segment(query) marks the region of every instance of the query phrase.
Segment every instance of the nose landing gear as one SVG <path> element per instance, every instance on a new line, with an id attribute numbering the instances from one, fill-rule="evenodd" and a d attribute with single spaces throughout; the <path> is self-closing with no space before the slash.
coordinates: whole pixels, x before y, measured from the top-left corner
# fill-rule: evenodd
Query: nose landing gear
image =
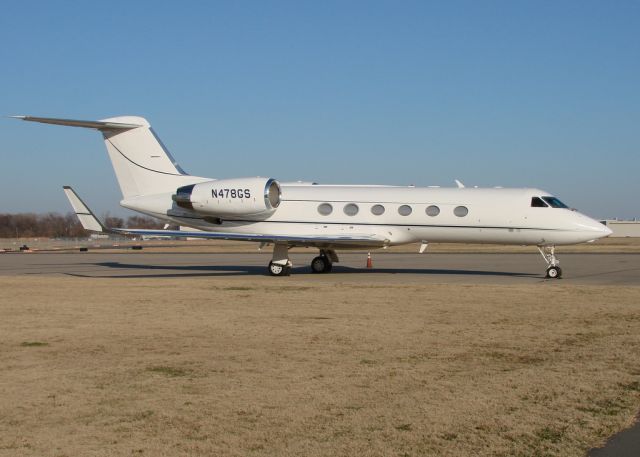
<path id="1" fill-rule="evenodd" d="M 547 268 L 546 273 L 546 277 L 552 279 L 557 279 L 561 278 L 562 272 L 561 268 L 558 266 L 551 266 Z"/>
<path id="2" fill-rule="evenodd" d="M 555 256 L 555 248 L 552 244 L 551 246 L 539 246 L 537 247 L 539 251 L 545 260 L 548 266 L 546 273 L 546 278 L 555 279 L 561 278 L 562 274 L 562 270 L 559 266 L 559 262 Z"/>

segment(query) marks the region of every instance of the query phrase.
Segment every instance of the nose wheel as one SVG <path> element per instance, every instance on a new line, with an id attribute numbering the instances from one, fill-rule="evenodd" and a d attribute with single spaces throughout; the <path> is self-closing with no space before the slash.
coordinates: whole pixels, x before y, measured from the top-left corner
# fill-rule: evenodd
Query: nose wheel
<path id="1" fill-rule="evenodd" d="M 546 273 L 546 278 L 553 279 L 557 279 L 561 278 L 562 274 L 562 270 L 559 266 L 559 262 L 555 256 L 555 246 L 538 246 L 538 249 L 548 266 Z"/>
<path id="2" fill-rule="evenodd" d="M 547 268 L 546 273 L 546 278 L 555 279 L 556 279 L 560 278 L 562 274 L 562 269 L 558 266 L 551 266 Z"/>

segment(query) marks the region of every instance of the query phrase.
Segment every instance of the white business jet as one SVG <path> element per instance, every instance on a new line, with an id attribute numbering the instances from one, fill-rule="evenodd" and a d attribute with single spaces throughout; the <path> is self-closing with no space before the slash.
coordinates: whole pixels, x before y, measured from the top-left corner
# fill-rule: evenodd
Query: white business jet
<path id="1" fill-rule="evenodd" d="M 562 272 L 554 252 L 554 246 L 588 242 L 607 236 L 612 232 L 606 226 L 568 207 L 550 193 L 534 188 L 465 188 L 459 181 L 456 188 L 400 186 L 320 185 L 313 183 L 280 183 L 272 178 L 255 177 L 227 179 L 216 179 L 193 176 L 183 171 L 157 137 L 146 119 L 132 116 L 116 117 L 98 121 L 89 121 L 23 116 L 14 116 L 25 121 L 96 129 L 102 133 L 123 197 L 121 206 L 179 225 L 193 227 L 199 231 L 112 229 L 104 227 L 71 188 L 65 186 L 65 191 L 85 228 L 97 232 L 108 231 L 135 235 L 176 236 L 248 241 L 274 245 L 273 254 L 267 270 L 274 276 L 287 276 L 292 266 L 288 250 L 296 245 L 319 248 L 319 255 L 311 261 L 311 270 L 316 273 L 327 273 L 338 260 L 337 249 L 373 249 L 421 241 L 420 253 L 432 242 L 486 243 L 536 246 L 547 263 L 546 277 L 559 278 Z"/>

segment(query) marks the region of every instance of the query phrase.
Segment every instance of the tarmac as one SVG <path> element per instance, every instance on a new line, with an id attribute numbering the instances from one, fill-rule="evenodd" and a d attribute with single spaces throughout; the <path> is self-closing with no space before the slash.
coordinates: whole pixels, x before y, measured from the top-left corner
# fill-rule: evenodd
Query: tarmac
<path id="1" fill-rule="evenodd" d="M 640 420 L 637 419 L 635 425 L 611 437 L 602 448 L 593 449 L 588 453 L 588 457 L 637 457 L 640 453 Z"/>
<path id="2" fill-rule="evenodd" d="M 498 254 L 479 253 L 475 254 L 431 253 L 420 254 L 404 253 L 372 253 L 373 269 L 366 269 L 366 253 L 340 253 L 340 263 L 334 264 L 333 272 L 328 274 L 313 274 L 308 266 L 316 251 L 309 251 L 309 254 L 292 254 L 293 267 L 290 278 L 300 276 L 320 282 L 362 281 L 383 280 L 387 283 L 410 283 L 513 284 L 553 283 L 558 280 L 544 279 L 546 264 L 539 254 L 502 253 Z M 134 251 L 118 252 L 90 251 L 57 253 L 0 253 L 0 275 L 64 275 L 112 278 L 150 278 L 259 275 L 268 275 L 266 267 L 272 255 L 267 251 L 252 253 L 174 253 Z M 563 273 L 561 281 L 574 284 L 640 286 L 640 254 L 564 254 L 559 257 Z"/>

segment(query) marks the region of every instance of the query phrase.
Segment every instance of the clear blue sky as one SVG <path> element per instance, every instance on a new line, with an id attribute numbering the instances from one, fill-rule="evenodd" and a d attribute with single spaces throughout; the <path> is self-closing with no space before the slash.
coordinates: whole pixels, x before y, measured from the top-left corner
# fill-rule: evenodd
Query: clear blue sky
<path id="1" fill-rule="evenodd" d="M 323 183 L 357 183 L 451 185 L 456 177 L 468 185 L 539 186 L 594 217 L 640 217 L 640 1 L 428 1 L 154 2 L 42 2 L 3 3 L 0 19 L 0 113 L 96 119 L 125 114 L 145 116 L 186 171 L 216 178 L 261 175 L 286 180 L 313 180 Z M 32 124 L 0 118 L 0 212 L 69 211 L 60 186 L 70 183 L 100 213 L 128 214 L 118 206 L 120 194 L 100 136 L 95 131 Z"/>

